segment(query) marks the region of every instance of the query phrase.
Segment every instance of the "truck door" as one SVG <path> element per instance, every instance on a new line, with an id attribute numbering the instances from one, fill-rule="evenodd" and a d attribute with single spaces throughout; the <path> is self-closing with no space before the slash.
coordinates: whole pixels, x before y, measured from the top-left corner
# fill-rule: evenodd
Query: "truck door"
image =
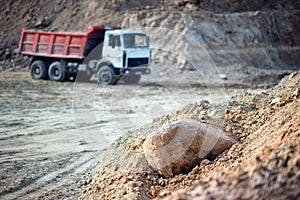
<path id="1" fill-rule="evenodd" d="M 104 58 L 108 59 L 114 66 L 116 68 L 122 68 L 123 64 L 122 57 L 122 50 L 121 39 L 120 35 L 109 35 L 107 48 L 105 48 L 103 54 L 104 54 Z"/>

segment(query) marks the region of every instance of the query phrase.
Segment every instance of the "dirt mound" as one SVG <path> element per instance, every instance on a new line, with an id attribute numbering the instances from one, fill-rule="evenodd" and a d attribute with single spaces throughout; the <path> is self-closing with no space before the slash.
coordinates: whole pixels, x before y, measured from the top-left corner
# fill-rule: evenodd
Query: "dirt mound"
<path id="1" fill-rule="evenodd" d="M 299 116 L 300 103 L 299 98 L 287 104 L 274 113 L 267 123 L 252 134 L 241 144 L 236 145 L 225 154 L 224 157 L 220 157 L 216 162 L 202 168 L 204 180 L 201 179 L 192 189 L 178 191 L 162 199 L 197 199 L 195 198 L 208 199 L 216 198 L 219 199 L 279 199 L 294 199 L 299 197 L 300 175 L 299 171 L 300 167 L 300 147 L 298 139 L 300 135 L 299 129 L 300 125 L 300 114 Z M 168 191 L 173 191 L 176 185 L 167 186 Z M 161 196 L 166 193 L 161 193 Z"/>
<path id="2" fill-rule="evenodd" d="M 119 139 L 109 150 L 104 159 L 96 169 L 95 173 L 82 191 L 83 198 L 94 198 L 109 199 L 114 198 L 143 199 L 162 198 L 171 199 L 194 198 L 201 196 L 205 199 L 215 198 L 228 199 L 244 198 L 248 199 L 273 198 L 295 198 L 299 193 L 299 173 L 300 163 L 299 159 L 300 146 L 298 141 L 300 120 L 299 112 L 300 106 L 300 74 L 294 73 L 284 78 L 280 84 L 266 93 L 258 94 L 246 94 L 235 97 L 225 105 L 212 105 L 207 102 L 191 105 L 181 111 L 164 117 L 153 124 L 142 128 Z M 209 120 L 222 125 L 224 129 L 229 130 L 239 138 L 240 143 L 233 146 L 215 159 L 209 160 L 204 160 L 187 174 L 181 174 L 169 179 L 160 176 L 149 167 L 142 154 L 141 146 L 145 137 L 151 130 L 156 129 L 166 122 L 187 117 L 196 118 L 202 120 Z"/>
<path id="3" fill-rule="evenodd" d="M 190 199 L 202 197 L 206 199 L 216 198 L 221 199 L 267 199 L 271 197 L 274 199 L 293 199 L 299 196 L 299 177 L 300 159 L 299 154 L 300 147 L 297 139 L 300 135 L 299 128 L 299 115 L 298 111 L 300 107 L 300 101 L 297 100 L 285 106 L 271 118 L 268 123 L 248 138 L 245 144 L 238 145 L 230 150 L 225 158 L 219 160 L 215 163 L 203 169 L 209 179 L 208 181 L 200 181 L 193 189 L 178 191 L 164 199 L 181 199 L 183 198 Z M 173 190 L 172 186 L 168 186 L 168 191 Z"/>

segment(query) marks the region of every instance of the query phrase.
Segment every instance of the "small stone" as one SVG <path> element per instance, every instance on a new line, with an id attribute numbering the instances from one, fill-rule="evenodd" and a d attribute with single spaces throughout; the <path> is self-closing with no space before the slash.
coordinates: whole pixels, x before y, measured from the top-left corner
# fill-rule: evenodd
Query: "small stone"
<path id="1" fill-rule="evenodd" d="M 157 186 L 151 186 L 150 191 L 149 192 L 152 197 L 156 197 L 162 188 L 163 187 Z"/>
<path id="2" fill-rule="evenodd" d="M 280 97 L 276 97 L 278 98 L 274 98 L 271 102 L 271 106 L 272 105 L 280 103 L 281 99 Z"/>
<path id="3" fill-rule="evenodd" d="M 159 198 L 165 197 L 171 194 L 171 191 L 167 190 L 163 190 L 161 191 L 160 191 L 158 196 L 161 197 Z"/>
<path id="4" fill-rule="evenodd" d="M 219 74 L 220 79 L 224 80 L 228 80 L 228 78 L 226 74 Z"/>
<path id="5" fill-rule="evenodd" d="M 200 165 L 203 166 L 203 165 L 207 165 L 211 163 L 211 161 L 207 159 L 203 159 L 205 160 L 202 160 Z"/>
<path id="6" fill-rule="evenodd" d="M 128 114 L 134 114 L 135 112 L 131 109 L 129 109 L 128 112 Z"/>

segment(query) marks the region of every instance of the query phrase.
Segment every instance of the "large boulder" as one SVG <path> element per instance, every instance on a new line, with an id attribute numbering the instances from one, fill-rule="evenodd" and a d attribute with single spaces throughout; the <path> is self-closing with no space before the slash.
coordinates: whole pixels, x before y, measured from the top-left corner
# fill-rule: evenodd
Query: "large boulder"
<path id="1" fill-rule="evenodd" d="M 170 177 L 176 174 L 189 171 L 193 167 L 200 163 L 205 157 L 215 157 L 225 150 L 230 148 L 237 141 L 224 133 L 222 129 L 207 123 L 203 123 L 195 120 L 179 120 L 171 123 L 150 135 L 143 144 L 143 148 L 146 159 L 151 166 L 162 175 L 166 177 Z"/>

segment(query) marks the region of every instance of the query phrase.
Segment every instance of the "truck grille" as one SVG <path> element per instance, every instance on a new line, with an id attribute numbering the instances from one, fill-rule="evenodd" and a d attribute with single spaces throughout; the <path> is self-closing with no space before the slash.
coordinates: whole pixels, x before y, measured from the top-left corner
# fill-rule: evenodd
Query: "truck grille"
<path id="1" fill-rule="evenodd" d="M 144 65 L 148 65 L 148 58 L 128 58 L 128 67 L 136 67 Z"/>

